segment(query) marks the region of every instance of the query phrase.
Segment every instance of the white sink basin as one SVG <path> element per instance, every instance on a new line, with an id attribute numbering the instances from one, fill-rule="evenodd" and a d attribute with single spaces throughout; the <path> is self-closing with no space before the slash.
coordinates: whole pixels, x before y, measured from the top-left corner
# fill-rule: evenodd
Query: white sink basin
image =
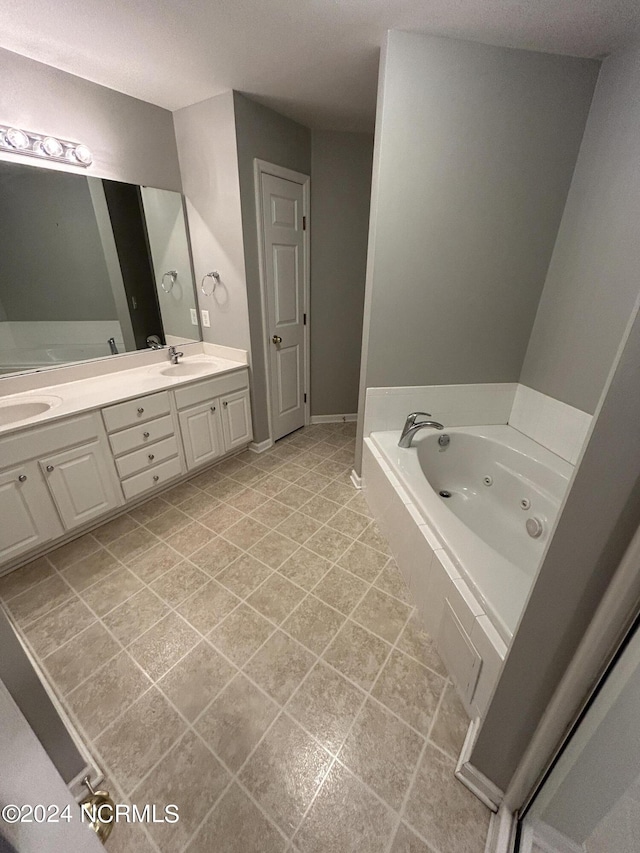
<path id="1" fill-rule="evenodd" d="M 26 400 L 16 401 L 8 400 L 4 401 L 0 400 L 0 426 L 5 426 L 33 418 L 43 414 L 61 403 L 61 398 L 57 397 L 39 397 Z"/>
<path id="2" fill-rule="evenodd" d="M 194 376 L 211 372 L 211 368 L 215 366 L 212 361 L 204 362 L 196 362 L 184 361 L 174 365 L 168 365 L 160 369 L 159 374 L 170 377 L 175 377 Z"/>

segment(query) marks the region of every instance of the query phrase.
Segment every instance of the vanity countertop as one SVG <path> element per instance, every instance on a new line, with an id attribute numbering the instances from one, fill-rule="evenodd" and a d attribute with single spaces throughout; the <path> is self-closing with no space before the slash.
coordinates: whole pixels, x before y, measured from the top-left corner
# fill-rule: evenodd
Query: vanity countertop
<path id="1" fill-rule="evenodd" d="M 48 386 L 0 397 L 0 436 L 75 415 L 160 391 L 174 388 L 247 368 L 247 363 L 206 355 L 195 355 L 182 358 L 180 365 L 191 365 L 197 372 L 184 375 L 167 375 L 162 372 L 171 368 L 168 361 L 151 365 L 141 366 L 89 378 Z M 43 412 L 23 419 L 2 424 L 2 409 L 12 406 L 33 404 L 43 401 L 52 405 Z"/>

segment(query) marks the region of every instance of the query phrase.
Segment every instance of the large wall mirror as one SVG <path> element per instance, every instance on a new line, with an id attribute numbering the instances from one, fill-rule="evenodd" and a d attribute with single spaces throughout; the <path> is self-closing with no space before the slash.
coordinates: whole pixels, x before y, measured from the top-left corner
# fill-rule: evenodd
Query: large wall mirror
<path id="1" fill-rule="evenodd" d="M 201 340 L 183 200 L 180 193 L 0 161 L 0 376 L 50 368 L 68 363 L 139 350 L 159 344 L 178 344 Z"/>

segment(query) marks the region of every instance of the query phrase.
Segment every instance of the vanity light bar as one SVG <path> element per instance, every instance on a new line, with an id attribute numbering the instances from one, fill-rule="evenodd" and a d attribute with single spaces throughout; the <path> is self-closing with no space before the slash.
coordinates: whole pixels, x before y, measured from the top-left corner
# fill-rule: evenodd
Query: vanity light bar
<path id="1" fill-rule="evenodd" d="M 0 124 L 0 150 L 25 155 L 33 156 L 79 166 L 87 167 L 91 165 L 93 159 L 90 149 L 84 144 L 49 136 L 24 131 L 18 128 Z"/>

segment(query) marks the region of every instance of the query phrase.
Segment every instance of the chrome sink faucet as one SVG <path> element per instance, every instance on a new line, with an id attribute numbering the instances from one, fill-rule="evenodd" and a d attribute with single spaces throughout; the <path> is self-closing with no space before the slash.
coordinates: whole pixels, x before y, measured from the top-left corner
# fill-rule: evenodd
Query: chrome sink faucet
<path id="1" fill-rule="evenodd" d="M 173 365 L 177 365 L 179 363 L 178 360 L 179 358 L 184 356 L 184 352 L 177 351 L 175 346 L 170 346 L 168 349 L 168 356 L 170 361 Z"/>
<path id="2" fill-rule="evenodd" d="M 399 441 L 398 446 L 402 448 L 410 448 L 413 437 L 418 431 L 424 428 L 433 428 L 439 430 L 444 428 L 442 424 L 438 422 L 429 420 L 425 421 L 416 422 L 417 417 L 422 416 L 431 417 L 430 413 L 422 412 L 414 412 L 408 415 Z"/>

